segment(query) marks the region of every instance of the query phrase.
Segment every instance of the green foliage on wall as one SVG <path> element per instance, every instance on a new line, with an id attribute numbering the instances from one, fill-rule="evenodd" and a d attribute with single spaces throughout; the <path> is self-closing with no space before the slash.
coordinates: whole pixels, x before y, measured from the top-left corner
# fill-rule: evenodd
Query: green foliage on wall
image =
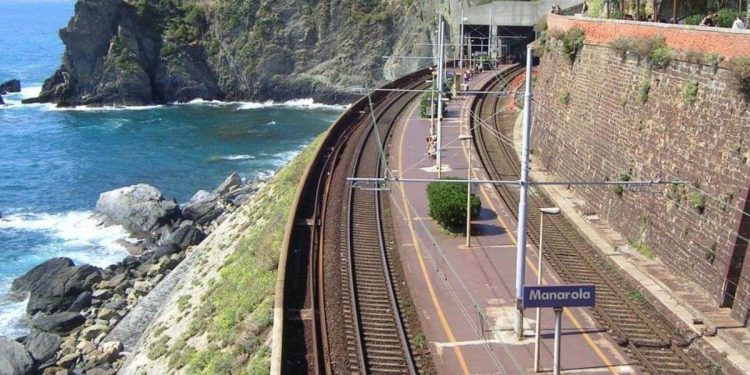
<path id="1" fill-rule="evenodd" d="M 750 57 L 746 56 L 738 56 L 730 60 L 730 69 L 733 73 L 738 82 L 738 87 L 741 93 L 742 93 L 747 97 L 745 98 L 750 98 Z"/>
<path id="2" fill-rule="evenodd" d="M 584 31 L 579 28 L 573 27 L 566 32 L 563 38 L 563 52 L 568 58 L 571 62 L 575 61 L 578 53 L 583 47 L 585 39 Z"/>
<path id="3" fill-rule="evenodd" d="M 637 100 L 641 103 L 647 103 L 649 94 L 651 87 L 650 81 L 651 80 L 643 78 L 639 83 L 637 89 Z"/>
<path id="4" fill-rule="evenodd" d="M 672 60 L 673 50 L 665 45 L 662 45 L 657 47 L 651 52 L 650 59 L 651 62 L 654 67 L 662 69 L 666 68 Z"/>
<path id="5" fill-rule="evenodd" d="M 682 94 L 684 99 L 687 103 L 692 104 L 697 100 L 698 86 L 698 82 L 694 80 L 689 80 L 691 81 L 686 82 L 683 88 Z"/>

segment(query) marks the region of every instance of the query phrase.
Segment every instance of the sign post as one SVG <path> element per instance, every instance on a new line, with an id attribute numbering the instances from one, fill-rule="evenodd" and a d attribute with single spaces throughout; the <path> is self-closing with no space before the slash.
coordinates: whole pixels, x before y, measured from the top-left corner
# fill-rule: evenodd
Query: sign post
<path id="1" fill-rule="evenodd" d="M 564 307 L 593 307 L 595 304 L 595 286 L 588 284 L 577 285 L 573 284 L 566 285 L 538 285 L 524 286 L 523 291 L 523 309 L 530 308 L 553 308 L 555 313 L 555 328 L 553 370 L 554 375 L 560 375 L 560 349 L 561 331 L 562 313 Z M 535 322 L 538 326 L 539 321 Z"/>

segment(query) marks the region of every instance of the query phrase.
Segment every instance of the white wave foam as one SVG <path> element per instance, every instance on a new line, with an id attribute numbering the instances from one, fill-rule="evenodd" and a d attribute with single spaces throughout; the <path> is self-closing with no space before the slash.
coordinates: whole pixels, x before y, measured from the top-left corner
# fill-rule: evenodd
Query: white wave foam
<path id="1" fill-rule="evenodd" d="M 91 112 L 120 111 L 139 111 L 156 109 L 164 107 L 163 105 L 155 105 L 133 106 L 106 106 L 98 107 L 86 106 L 64 107 L 57 107 L 53 105 L 50 107 L 45 108 L 50 111 Z"/>
<path id="2" fill-rule="evenodd" d="M 267 123 L 266 122 L 266 126 L 276 125 L 278 123 L 275 121 L 271 121 Z"/>
<path id="3" fill-rule="evenodd" d="M 251 155 L 244 155 L 240 154 L 242 155 L 231 155 L 223 156 L 219 157 L 219 159 L 229 161 L 234 161 L 251 160 L 255 159 L 255 157 Z"/>
<path id="4" fill-rule="evenodd" d="M 4 298 L 0 301 L 0 333 L 1 335 L 13 338 L 22 336 L 29 333 L 29 329 L 23 323 L 25 316 L 28 299 L 20 302 Z"/>
<path id="5" fill-rule="evenodd" d="M 297 99 L 279 103 L 273 101 L 259 102 L 243 102 L 237 110 L 249 110 L 272 107 L 285 107 L 301 109 L 324 109 L 340 111 L 346 109 L 350 105 L 331 105 L 319 103 L 315 103 L 313 99 L 309 98 L 305 99 Z"/>
<path id="6" fill-rule="evenodd" d="M 118 225 L 103 225 L 101 221 L 90 212 L 68 212 L 60 214 L 53 214 L 43 213 L 39 214 L 27 213 L 13 214 L 0 219 L 0 230 L 9 230 L 41 232 L 59 241 L 48 245 L 36 255 L 43 257 L 48 255 L 57 256 L 68 256 L 78 263 L 86 263 L 98 266 L 105 267 L 122 259 L 128 253 L 120 241 L 136 242 L 123 227 Z"/>

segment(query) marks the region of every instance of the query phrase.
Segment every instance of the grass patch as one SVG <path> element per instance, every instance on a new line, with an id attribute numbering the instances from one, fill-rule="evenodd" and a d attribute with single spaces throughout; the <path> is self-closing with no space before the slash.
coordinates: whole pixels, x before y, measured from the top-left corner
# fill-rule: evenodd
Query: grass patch
<path id="1" fill-rule="evenodd" d="M 183 295 L 178 298 L 177 303 L 178 311 L 182 312 L 183 311 L 188 307 L 190 307 L 190 298 L 192 298 L 188 295 Z"/>
<path id="2" fill-rule="evenodd" d="M 654 259 L 655 255 L 652 248 L 644 241 L 641 239 L 642 240 L 634 241 L 629 241 L 629 245 L 638 251 L 640 254 L 649 259 Z"/>
<path id="3" fill-rule="evenodd" d="M 564 105 L 568 105 L 570 101 L 570 94 L 569 92 L 565 92 L 558 97 L 558 101 L 562 104 Z"/>
<path id="4" fill-rule="evenodd" d="M 626 171 L 622 171 L 618 176 L 618 181 L 620 181 L 625 182 L 630 181 L 631 177 L 631 172 L 632 171 L 628 170 Z M 620 184 L 612 186 L 613 192 L 619 196 L 621 196 L 622 195 L 624 191 L 625 185 Z"/>
<path id="5" fill-rule="evenodd" d="M 323 138 L 322 134 L 304 151 L 253 196 L 247 215 L 254 224 L 246 229 L 233 254 L 229 256 L 216 279 L 209 281 L 209 289 L 203 296 L 186 332 L 176 340 L 170 354 L 169 363 L 171 368 L 184 368 L 189 374 L 261 374 L 270 372 L 270 350 L 261 344 L 272 323 L 273 292 L 278 264 L 278 256 L 288 217 L 302 174 L 314 155 L 313 152 Z M 209 347 L 197 349 L 190 345 L 190 338 L 206 334 L 209 343 Z M 183 296 L 177 301 L 187 306 L 190 296 Z"/>
<path id="6" fill-rule="evenodd" d="M 738 56 L 730 60 L 730 69 L 734 75 L 738 82 L 738 87 L 740 92 L 745 95 L 746 99 L 750 98 L 750 57 L 746 56 Z"/>
<path id="7" fill-rule="evenodd" d="M 631 301 L 636 302 L 645 302 L 645 299 L 640 291 L 636 289 L 630 289 L 628 292 L 628 297 Z"/>
<path id="8" fill-rule="evenodd" d="M 650 56 L 650 60 L 653 66 L 660 69 L 663 69 L 667 67 L 671 61 L 674 53 L 673 50 L 665 45 L 662 45 L 657 47 L 651 52 Z"/>

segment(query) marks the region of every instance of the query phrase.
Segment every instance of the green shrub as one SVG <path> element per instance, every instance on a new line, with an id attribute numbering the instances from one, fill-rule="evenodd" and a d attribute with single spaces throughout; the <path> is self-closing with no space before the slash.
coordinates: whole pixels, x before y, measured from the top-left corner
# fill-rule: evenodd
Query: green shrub
<path id="1" fill-rule="evenodd" d="M 672 49 L 664 45 L 655 48 L 652 52 L 650 56 L 650 60 L 654 67 L 663 69 L 667 67 L 671 61 L 673 53 Z"/>
<path id="2" fill-rule="evenodd" d="M 630 181 L 631 177 L 631 170 L 626 170 L 628 171 L 621 171 L 618 177 L 618 180 L 624 182 Z M 625 185 L 618 184 L 613 186 L 613 192 L 618 195 L 622 195 L 624 191 L 624 187 Z"/>
<path id="3" fill-rule="evenodd" d="M 547 35 L 549 39 L 563 40 L 565 33 L 564 31 L 560 29 L 554 28 L 555 29 L 550 29 L 547 31 Z"/>
<path id="4" fill-rule="evenodd" d="M 585 38 L 584 32 L 579 28 L 574 27 L 567 31 L 564 36 L 563 41 L 563 53 L 568 57 L 571 62 L 573 62 L 577 56 L 577 54 L 582 48 L 584 44 Z"/>
<path id="5" fill-rule="evenodd" d="M 744 17 L 743 12 L 740 12 L 735 9 L 728 8 L 724 8 L 716 11 L 717 17 L 717 26 L 727 28 L 731 27 L 737 16 Z"/>
<path id="6" fill-rule="evenodd" d="M 687 25 L 699 25 L 701 20 L 704 16 L 700 14 L 696 14 L 683 18 L 683 23 Z"/>
<path id="7" fill-rule="evenodd" d="M 626 53 L 632 49 L 633 39 L 626 37 L 619 37 L 609 42 L 609 47 L 613 50 L 619 53 L 624 60 Z"/>
<path id="8" fill-rule="evenodd" d="M 704 211 L 706 202 L 706 196 L 698 191 L 694 191 L 688 196 L 688 201 L 691 207 L 697 210 L 701 213 Z"/>
<path id="9" fill-rule="evenodd" d="M 558 99 L 560 103 L 565 105 L 569 104 L 570 100 L 570 94 L 569 92 L 565 92 L 558 97 Z"/>
<path id="10" fill-rule="evenodd" d="M 637 100 L 641 103 L 646 103 L 648 100 L 648 98 L 651 86 L 650 87 L 650 82 L 648 79 L 644 79 L 639 82 L 638 86 L 637 95 Z"/>
<path id="11" fill-rule="evenodd" d="M 703 61 L 703 64 L 714 68 L 714 70 L 718 69 L 720 62 L 724 60 L 724 59 L 725 58 L 717 53 L 712 52 L 705 54 Z"/>
<path id="12" fill-rule="evenodd" d="M 429 210 L 429 214 L 441 227 L 450 232 L 457 233 L 464 233 L 466 228 L 466 212 L 467 184 L 463 183 L 447 182 L 432 182 L 427 187 L 427 191 Z M 478 216 L 481 209 L 481 204 L 479 199 L 476 195 L 472 195 L 471 200 L 470 216 L 473 220 Z M 454 180 L 457 178 L 445 178 Z"/>
<path id="13" fill-rule="evenodd" d="M 684 99 L 690 104 L 693 104 L 697 99 L 698 86 L 698 82 L 694 80 L 689 80 L 691 81 L 686 82 L 683 88 L 682 94 Z"/>
<path id="14" fill-rule="evenodd" d="M 741 93 L 745 94 L 746 97 L 750 97 L 750 57 L 746 56 L 738 56 L 730 60 L 730 69 L 733 73 L 738 81 L 738 86 Z"/>
<path id="15" fill-rule="evenodd" d="M 631 47 L 633 52 L 641 58 L 643 59 L 651 57 L 652 53 L 658 48 L 666 45 L 665 38 L 662 36 L 655 36 L 651 37 L 643 38 L 638 38 L 634 40 Z"/>

